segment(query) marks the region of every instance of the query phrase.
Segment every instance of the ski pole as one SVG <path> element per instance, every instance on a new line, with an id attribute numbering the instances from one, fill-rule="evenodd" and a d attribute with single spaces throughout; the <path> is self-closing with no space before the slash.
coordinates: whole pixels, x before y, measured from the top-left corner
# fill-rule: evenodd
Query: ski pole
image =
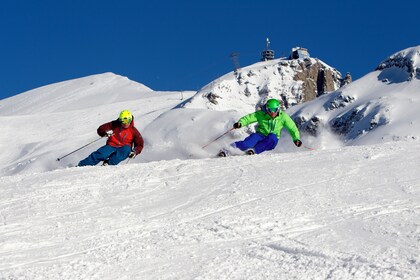
<path id="1" fill-rule="evenodd" d="M 93 143 L 98 141 L 98 140 L 102 139 L 102 137 L 97 139 L 96 139 L 93 141 L 73 151 L 59 158 L 57 158 L 57 161 L 59 161 L 64 158 L 84 148 L 88 146 L 89 145 L 93 144 Z"/>
<path id="2" fill-rule="evenodd" d="M 309 150 L 317 150 L 315 148 L 311 148 L 304 145 L 301 146 Z"/>
<path id="3" fill-rule="evenodd" d="M 234 129 L 236 128 L 232 128 L 230 129 L 215 139 L 202 147 L 203 150 L 205 148 L 214 142 L 221 138 L 230 132 Z"/>

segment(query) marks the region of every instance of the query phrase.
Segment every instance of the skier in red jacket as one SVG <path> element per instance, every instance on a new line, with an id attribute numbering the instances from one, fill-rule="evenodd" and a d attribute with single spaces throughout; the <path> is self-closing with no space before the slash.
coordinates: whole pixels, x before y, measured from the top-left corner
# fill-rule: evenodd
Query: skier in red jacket
<path id="1" fill-rule="evenodd" d="M 118 119 L 102 125 L 97 129 L 98 135 L 102 137 L 108 137 L 107 144 L 96 151 L 92 153 L 86 158 L 79 162 L 78 166 L 96 165 L 101 161 L 103 161 L 103 165 L 116 165 L 128 157 L 132 158 L 141 153 L 144 145 L 143 139 L 139 131 L 134 126 L 134 119 L 132 115 L 128 110 L 124 110 L 120 114 Z"/>

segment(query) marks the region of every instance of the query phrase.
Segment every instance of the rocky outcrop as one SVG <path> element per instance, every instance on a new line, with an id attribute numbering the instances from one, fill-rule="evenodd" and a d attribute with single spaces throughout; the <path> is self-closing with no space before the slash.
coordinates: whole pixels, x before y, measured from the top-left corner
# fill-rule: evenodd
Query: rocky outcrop
<path id="1" fill-rule="evenodd" d="M 343 78 L 340 86 L 342 87 L 351 83 L 352 82 L 352 78 L 349 72 L 347 72 L 344 78 Z"/>
<path id="2" fill-rule="evenodd" d="M 303 102 L 309 101 L 314 99 L 328 92 L 334 91 L 340 87 L 342 78 L 340 73 L 336 70 L 328 67 L 317 59 L 306 59 L 302 60 L 298 60 L 298 64 L 297 71 L 293 79 L 296 81 L 303 81 L 303 86 L 302 90 L 304 94 Z"/>
<path id="3" fill-rule="evenodd" d="M 232 100 L 240 100 L 250 110 L 257 108 L 264 103 L 267 98 L 276 98 L 282 101 L 283 109 L 312 100 L 326 93 L 336 91 L 343 83 L 343 81 L 341 73 L 318 59 L 307 56 L 290 59 L 284 58 L 261 62 L 256 63 L 247 67 L 240 68 L 213 81 L 204 87 L 190 100 L 184 104 L 184 107 L 195 108 L 199 108 L 204 107 L 209 109 L 222 110 L 235 110 L 238 108 L 232 107 Z"/>

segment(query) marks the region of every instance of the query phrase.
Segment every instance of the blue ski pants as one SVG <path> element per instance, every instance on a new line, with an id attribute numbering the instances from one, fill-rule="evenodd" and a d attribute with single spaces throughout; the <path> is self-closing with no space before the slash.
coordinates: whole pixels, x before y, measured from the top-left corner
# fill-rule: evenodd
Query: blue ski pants
<path id="1" fill-rule="evenodd" d="M 256 154 L 259 154 L 265 151 L 271 150 L 275 148 L 278 142 L 278 138 L 275 134 L 271 133 L 266 136 L 263 135 L 259 133 L 253 133 L 247 137 L 242 141 L 239 141 L 235 142 L 236 147 L 243 151 L 245 151 L 249 149 L 253 149 Z"/>
<path id="2" fill-rule="evenodd" d="M 83 160 L 79 162 L 78 166 L 82 166 L 95 165 L 99 163 L 101 161 L 108 159 L 108 164 L 111 165 L 116 165 L 128 157 L 128 156 L 131 151 L 131 147 L 127 145 L 122 147 L 114 147 L 109 145 L 105 145 L 89 155 L 88 157 Z"/>

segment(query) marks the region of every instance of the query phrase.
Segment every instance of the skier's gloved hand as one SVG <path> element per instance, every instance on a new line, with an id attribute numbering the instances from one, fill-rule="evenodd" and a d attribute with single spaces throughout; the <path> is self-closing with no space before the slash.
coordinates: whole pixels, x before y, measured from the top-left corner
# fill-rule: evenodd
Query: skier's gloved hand
<path id="1" fill-rule="evenodd" d="M 237 129 L 241 127 L 242 126 L 241 123 L 237 122 L 235 124 L 234 122 L 233 128 Z"/>
<path id="2" fill-rule="evenodd" d="M 299 139 L 295 141 L 294 140 L 294 144 L 298 147 L 299 147 L 303 144 L 302 143 Z"/>
<path id="3" fill-rule="evenodd" d="M 105 134 L 106 137 L 110 137 L 114 134 L 113 130 L 109 130 L 105 132 L 106 136 Z"/>
<path id="4" fill-rule="evenodd" d="M 131 151 L 133 152 L 130 152 L 130 154 L 128 156 L 130 159 L 135 158 L 136 155 L 135 152 Z"/>

